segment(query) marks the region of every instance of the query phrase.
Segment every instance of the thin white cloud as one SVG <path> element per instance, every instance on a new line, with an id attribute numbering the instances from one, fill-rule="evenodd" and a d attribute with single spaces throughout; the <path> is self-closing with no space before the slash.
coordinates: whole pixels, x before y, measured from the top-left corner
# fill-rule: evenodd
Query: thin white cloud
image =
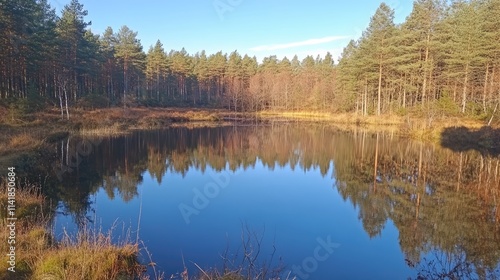
<path id="1" fill-rule="evenodd" d="M 293 52 L 289 51 L 281 52 L 277 53 L 278 58 L 282 58 L 286 56 L 290 61 L 293 57 L 293 56 L 297 55 L 298 59 L 301 60 L 305 58 L 307 56 L 311 56 L 315 59 L 318 55 L 322 58 L 326 57 L 327 52 L 331 54 L 333 59 L 337 62 L 344 48 L 340 47 L 339 48 L 325 49 L 321 48 L 317 49 L 313 49 L 305 51 Z"/>
<path id="2" fill-rule="evenodd" d="M 252 51 L 271 51 L 276 50 L 293 48 L 297 47 L 306 46 L 317 45 L 331 42 L 348 38 L 351 36 L 330 36 L 328 37 L 314 39 L 310 39 L 302 41 L 282 44 L 280 44 L 264 45 L 251 48 L 249 49 Z"/>

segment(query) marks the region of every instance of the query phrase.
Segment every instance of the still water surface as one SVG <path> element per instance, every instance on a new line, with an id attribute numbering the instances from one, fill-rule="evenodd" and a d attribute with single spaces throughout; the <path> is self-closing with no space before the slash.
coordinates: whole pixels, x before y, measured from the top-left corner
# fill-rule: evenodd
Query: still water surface
<path id="1" fill-rule="evenodd" d="M 421 277 L 439 279 L 480 278 L 492 279 L 500 278 L 500 216 L 498 191 L 500 187 L 499 157 L 475 151 L 455 152 L 451 149 L 398 138 L 389 133 L 371 133 L 361 130 L 342 132 L 333 127 L 281 125 L 235 126 L 211 128 L 175 128 L 153 131 L 138 131 L 126 136 L 95 139 L 70 138 L 56 144 L 56 163 L 63 165 L 71 161 L 71 150 L 90 151 L 80 154 L 81 161 L 76 168 L 63 174 L 64 181 L 52 192 L 60 201 L 60 213 L 55 220 L 55 231 L 60 235 L 63 230 L 71 231 L 86 225 L 113 231 L 116 240 L 141 238 L 151 255 L 157 270 L 176 277 L 187 267 L 190 277 L 199 274 L 198 266 L 207 270 L 226 265 L 233 269 L 253 263 L 258 268 L 269 267 L 269 277 L 275 269 L 283 278 L 310 279 L 404 279 Z M 245 252 L 251 255 L 252 262 L 244 258 Z"/>

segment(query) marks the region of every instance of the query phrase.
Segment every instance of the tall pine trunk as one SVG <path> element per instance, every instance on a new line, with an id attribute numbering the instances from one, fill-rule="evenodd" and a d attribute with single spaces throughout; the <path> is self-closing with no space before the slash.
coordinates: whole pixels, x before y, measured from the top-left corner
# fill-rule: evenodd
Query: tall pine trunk
<path id="1" fill-rule="evenodd" d="M 380 115 L 381 113 L 381 100 L 382 82 L 382 62 L 380 62 L 379 66 L 379 70 L 378 87 L 378 92 L 377 109 L 377 115 Z"/>
<path id="2" fill-rule="evenodd" d="M 465 113 L 466 105 L 467 93 L 467 89 L 469 74 L 469 63 L 466 64 L 464 81 L 462 93 L 462 113 Z"/>
<path id="3" fill-rule="evenodd" d="M 486 99 L 488 88 L 489 69 L 489 63 L 487 63 L 486 66 L 485 76 L 483 92 L 483 101 L 482 99 L 483 107 L 483 112 L 486 113 Z"/>
<path id="4" fill-rule="evenodd" d="M 426 97 L 427 87 L 427 72 L 429 53 L 429 45 L 428 47 L 430 40 L 430 33 L 428 33 L 426 43 L 427 43 L 425 52 L 424 69 L 423 74 L 424 80 L 423 78 L 422 93 L 422 98 L 421 103 L 422 101 L 422 106 L 424 106 Z"/>

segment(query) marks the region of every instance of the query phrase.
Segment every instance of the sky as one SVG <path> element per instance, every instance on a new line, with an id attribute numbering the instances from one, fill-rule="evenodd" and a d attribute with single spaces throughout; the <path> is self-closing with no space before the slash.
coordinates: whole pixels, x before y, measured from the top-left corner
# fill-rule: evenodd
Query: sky
<path id="1" fill-rule="evenodd" d="M 344 0 L 223 0 L 80 0 L 80 2 L 89 13 L 85 20 L 93 22 L 90 28 L 95 34 L 102 34 L 109 25 L 116 33 L 124 24 L 137 33 L 145 52 L 160 39 L 166 51 L 186 49 L 191 55 L 204 49 L 208 55 L 221 51 L 228 54 L 236 50 L 242 55 L 246 54 L 257 57 L 260 62 L 266 56 L 275 55 L 280 59 L 285 56 L 291 59 L 295 54 L 301 59 L 308 55 L 323 56 L 329 51 L 336 60 L 351 39 L 358 39 L 369 24 L 370 19 L 382 1 L 378 0 L 362 0 L 358 1 Z M 402 23 L 411 11 L 413 0 L 385 0 L 395 11 L 395 23 Z M 72 0 L 48 0 L 59 16 L 62 8 Z"/>

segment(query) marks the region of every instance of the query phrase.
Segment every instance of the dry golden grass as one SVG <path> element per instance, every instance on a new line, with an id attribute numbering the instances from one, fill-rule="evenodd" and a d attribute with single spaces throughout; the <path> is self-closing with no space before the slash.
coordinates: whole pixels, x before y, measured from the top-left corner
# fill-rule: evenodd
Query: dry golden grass
<path id="1" fill-rule="evenodd" d="M 233 123 L 229 122 L 223 122 L 225 121 L 220 122 L 216 122 L 196 121 L 191 121 L 193 122 L 185 123 L 173 123 L 168 126 L 171 127 L 182 127 L 190 129 L 201 128 L 214 128 L 233 125 Z"/>
<path id="2" fill-rule="evenodd" d="M 114 125 L 105 127 L 89 128 L 83 128 L 79 130 L 79 134 L 83 136 L 100 136 L 104 135 L 109 136 L 114 136 L 128 134 L 129 132 L 126 128 L 120 127 L 120 126 L 116 124 Z"/>
<path id="3" fill-rule="evenodd" d="M 36 138 L 32 135 L 27 133 L 23 133 L 23 134 L 13 136 L 10 140 L 8 147 L 14 149 L 19 149 L 30 148 L 35 147 L 41 144 L 41 140 Z"/>
<path id="4" fill-rule="evenodd" d="M 412 114 L 404 116 L 392 114 L 362 116 L 354 113 L 344 113 L 336 114 L 328 112 L 310 111 L 275 111 L 269 110 L 253 113 L 236 113 L 223 110 L 210 109 L 162 108 L 109 108 L 90 111 L 82 111 L 83 126 L 79 132 L 88 135 L 111 135 L 120 134 L 132 129 L 143 129 L 158 128 L 170 126 L 189 126 L 193 127 L 206 126 L 202 123 L 221 124 L 220 120 L 227 118 L 248 119 L 256 117 L 263 120 L 273 120 L 317 122 L 327 123 L 350 130 L 357 126 L 372 130 L 389 130 L 401 135 L 417 139 L 434 141 L 439 139 L 444 128 L 452 126 L 464 126 L 472 128 L 481 127 L 481 123 L 474 120 L 463 118 L 428 117 Z"/>
<path id="5" fill-rule="evenodd" d="M 89 111 L 81 111 L 77 112 L 79 125 L 79 133 L 86 135 L 113 135 L 122 134 L 133 129 L 149 129 L 167 127 L 174 123 L 207 122 L 214 122 L 221 119 L 224 111 L 216 110 L 190 109 L 176 108 L 177 109 L 143 108 L 108 108 L 106 109 L 100 109 Z"/>
<path id="6" fill-rule="evenodd" d="M 42 139 L 34 133 L 22 132 L 23 133 L 9 135 L 5 135 L 0 142 L 0 156 L 7 153 L 23 151 L 31 150 L 35 149 L 43 144 Z"/>
<path id="7" fill-rule="evenodd" d="M 407 117 L 401 125 L 399 126 L 400 134 L 407 136 L 414 139 L 431 141 L 436 142 L 440 140 L 443 132 L 445 128 L 454 127 L 461 127 L 459 126 L 467 127 L 473 129 L 478 129 L 485 125 L 476 120 L 467 119 L 455 117 L 429 118 L 413 118 Z"/>
<path id="8" fill-rule="evenodd" d="M 15 212 L 18 219 L 15 224 L 16 237 L 15 241 L 16 265 L 16 273 L 11 273 L 6 269 L 10 266 L 7 262 L 8 258 L 5 253 L 0 256 L 0 279 L 28 279 L 35 264 L 41 257 L 51 244 L 50 234 L 46 231 L 46 226 L 49 220 L 49 216 L 46 212 L 45 201 L 38 188 L 30 185 L 25 188 L 16 188 L 15 196 L 16 202 L 16 207 Z M 0 237 L 3 242 L 0 242 L 0 252 L 9 252 L 9 245 L 7 242 L 10 231 L 2 230 L 0 233 Z M 1 186 L 0 201 L 0 206 L 3 210 L 7 208 L 7 187 L 5 183 Z M 0 227 L 6 228 L 8 223 L 5 211 L 1 211 L 1 216 Z"/>
<path id="9" fill-rule="evenodd" d="M 445 128 L 462 126 L 474 129 L 484 126 L 484 123 L 477 120 L 457 117 L 452 117 L 420 116 L 413 114 L 402 116 L 394 114 L 386 114 L 379 116 L 371 115 L 367 116 L 363 116 L 351 113 L 336 114 L 325 112 L 291 111 L 263 111 L 256 114 L 260 118 L 267 120 L 288 120 L 318 122 L 326 122 L 344 130 L 351 130 L 356 127 L 360 126 L 366 129 L 379 131 L 381 130 L 394 132 L 399 135 L 406 136 L 415 139 L 430 141 L 439 141 Z"/>
<path id="10" fill-rule="evenodd" d="M 9 257 L 5 254 L 0 255 L 0 279 L 88 279 L 92 280 L 123 279 L 147 279 L 143 273 L 145 267 L 138 262 L 139 249 L 137 244 L 124 240 L 119 244 L 113 244 L 111 240 L 112 232 L 105 234 L 85 229 L 73 237 L 66 235 L 62 241 L 56 242 L 48 229 L 50 228 L 52 211 L 38 188 L 31 186 L 16 189 L 16 234 L 15 252 L 16 256 L 16 273 L 11 273 L 6 269 L 10 266 L 7 262 Z M 9 245 L 6 241 L 9 235 L 9 231 L 1 230 L 0 238 L 6 242 L 0 242 L 0 252 L 9 252 Z M 6 183 L 0 186 L 0 207 L 5 210 L 7 200 Z M 0 226 L 5 229 L 8 223 L 5 215 L 5 211 L 1 211 Z"/>
<path id="11" fill-rule="evenodd" d="M 18 206 L 26 206 L 33 205 L 42 206 L 45 201 L 45 197 L 40 193 L 40 189 L 34 185 L 28 184 L 28 186 L 24 188 L 20 189 L 16 187 L 16 200 Z M 0 201 L 4 202 L 7 198 L 7 192 L 5 191 L 7 187 L 4 182 L 2 188 L 1 186 L 2 191 L 0 194 Z"/>
<path id="12" fill-rule="evenodd" d="M 263 111 L 257 113 L 257 116 L 266 119 L 276 119 L 278 118 L 294 120 L 315 121 L 326 121 L 338 124 L 354 124 L 361 125 L 359 124 L 370 125 L 399 125 L 404 121 L 401 117 L 396 115 L 368 116 L 363 116 L 352 113 L 343 113 L 335 114 L 327 112 L 301 111 Z"/>
<path id="13" fill-rule="evenodd" d="M 118 245 L 113 245 L 111 241 L 111 233 L 106 234 L 98 233 L 95 234 L 90 231 L 85 231 L 80 233 L 74 238 L 67 236 L 55 247 L 51 248 L 45 252 L 42 258 L 37 262 L 33 275 L 33 279 L 87 279 L 91 280 L 122 279 L 132 279 L 134 275 L 137 276 L 141 275 L 144 270 L 143 266 L 138 263 L 138 256 L 139 250 L 137 244 L 125 243 Z"/>
<path id="14" fill-rule="evenodd" d="M 42 128 L 46 132 L 62 130 L 89 136 L 109 136 L 125 134 L 135 129 L 154 129 L 175 126 L 199 127 L 204 126 L 214 126 L 224 124 L 223 120 L 239 120 L 254 119 L 282 121 L 299 121 L 325 123 L 348 129 L 359 126 L 372 130 L 391 130 L 398 134 L 422 140 L 435 140 L 440 138 L 440 134 L 446 127 L 461 126 L 476 128 L 485 124 L 475 120 L 460 117 L 432 117 L 427 113 L 420 110 L 409 112 L 405 115 L 397 114 L 391 114 L 362 116 L 354 113 L 334 113 L 322 111 L 278 111 L 269 110 L 252 113 L 233 112 L 221 109 L 173 108 L 127 108 L 116 107 L 93 110 L 72 109 L 70 120 L 61 120 L 59 112 L 53 109 L 37 113 L 35 120 L 31 123 L 38 123 L 40 128 L 31 126 L 28 132 L 16 133 L 27 126 L 14 127 L 7 125 L 0 129 L 0 150 L 0 154 L 6 154 L 12 151 L 26 150 L 35 148 L 41 143 L 43 138 L 33 132 Z"/>
<path id="15" fill-rule="evenodd" d="M 278 118 L 287 119 L 297 120 L 318 121 L 326 121 L 331 120 L 332 116 L 330 113 L 323 112 L 303 111 L 273 111 L 267 110 L 265 111 L 257 112 L 256 115 L 261 118 L 266 119 L 274 119 Z"/>

